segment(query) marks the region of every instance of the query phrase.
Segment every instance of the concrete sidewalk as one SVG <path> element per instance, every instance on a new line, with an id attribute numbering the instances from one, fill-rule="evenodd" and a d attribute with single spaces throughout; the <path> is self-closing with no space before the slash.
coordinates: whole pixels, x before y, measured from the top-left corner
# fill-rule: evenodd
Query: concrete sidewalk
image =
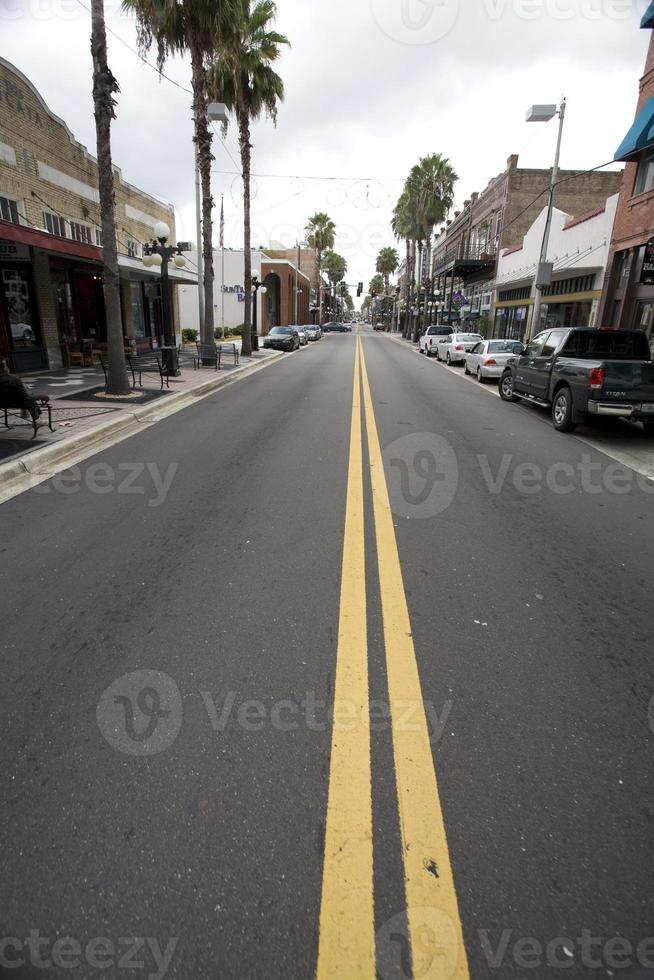
<path id="1" fill-rule="evenodd" d="M 184 407 L 195 399 L 262 368 L 282 355 L 277 352 L 261 349 L 235 366 L 228 357 L 218 372 L 211 368 L 193 369 L 192 352 L 181 351 L 180 360 L 181 376 L 170 379 L 170 387 L 160 390 L 159 375 L 143 374 L 143 388 L 136 388 L 134 399 L 113 401 L 95 397 L 94 389 L 104 389 L 104 374 L 99 366 L 63 369 L 24 376 L 20 378 L 33 395 L 49 395 L 52 414 L 52 432 L 47 426 L 47 411 L 40 416 L 37 437 L 33 439 L 32 421 L 20 418 L 19 413 L 9 414 L 11 429 L 5 429 L 0 415 L 0 487 L 28 474 L 41 473 L 88 446 L 101 445 L 103 441 L 119 433 L 128 433 Z"/>

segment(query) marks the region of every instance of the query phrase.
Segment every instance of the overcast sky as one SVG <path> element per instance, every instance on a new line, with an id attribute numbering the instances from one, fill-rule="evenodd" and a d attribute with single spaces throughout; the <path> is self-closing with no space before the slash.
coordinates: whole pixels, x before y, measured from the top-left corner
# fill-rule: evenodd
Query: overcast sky
<path id="1" fill-rule="evenodd" d="M 632 120 L 650 32 L 638 28 L 648 0 L 319 0 L 278 0 L 277 29 L 288 36 L 292 46 L 279 65 L 287 89 L 276 127 L 264 119 L 253 130 L 253 213 L 253 246 L 277 239 L 289 245 L 301 238 L 308 215 L 325 209 L 338 225 L 337 248 L 349 261 L 348 281 L 370 280 L 378 247 L 393 242 L 388 221 L 405 175 L 420 156 L 437 150 L 450 158 L 460 178 L 456 190 L 457 206 L 504 169 L 508 154 L 519 153 L 523 166 L 551 166 L 557 124 L 526 124 L 524 115 L 530 103 L 568 99 L 561 163 L 564 168 L 589 168 L 610 160 Z M 114 160 L 128 181 L 176 205 L 178 238 L 195 240 L 192 125 L 189 94 L 162 79 L 114 36 L 109 34 L 109 61 L 121 87 L 113 138 Z M 77 139 L 94 152 L 95 135 L 91 96 L 90 19 L 85 0 L 0 0 L 0 53 L 30 78 L 52 110 L 65 120 Z M 214 197 L 225 195 L 226 245 L 236 247 L 243 243 L 237 132 L 231 127 L 225 143 L 215 140 Z M 107 26 L 135 49 L 135 26 L 116 0 L 106 0 Z M 177 59 L 165 69 L 181 86 L 190 87 L 189 64 Z"/>

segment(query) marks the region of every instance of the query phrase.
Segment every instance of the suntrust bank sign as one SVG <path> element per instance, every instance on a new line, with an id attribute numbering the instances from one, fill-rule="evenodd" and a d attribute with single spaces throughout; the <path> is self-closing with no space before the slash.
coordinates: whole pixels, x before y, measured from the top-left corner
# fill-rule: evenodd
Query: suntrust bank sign
<path id="1" fill-rule="evenodd" d="M 223 284 L 222 289 L 222 293 L 235 294 L 238 302 L 244 302 L 245 294 L 245 290 L 243 286 L 238 284 L 232 285 Z"/>

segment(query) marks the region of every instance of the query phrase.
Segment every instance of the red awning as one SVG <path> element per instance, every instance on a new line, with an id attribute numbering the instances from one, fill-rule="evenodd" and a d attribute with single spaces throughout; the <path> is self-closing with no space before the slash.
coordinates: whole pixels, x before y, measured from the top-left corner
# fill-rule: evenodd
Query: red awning
<path id="1" fill-rule="evenodd" d="M 44 250 L 51 253 L 69 256 L 87 261 L 102 263 L 102 248 L 74 241 L 21 225 L 0 220 L 0 240 L 6 240 L 23 244 Z"/>

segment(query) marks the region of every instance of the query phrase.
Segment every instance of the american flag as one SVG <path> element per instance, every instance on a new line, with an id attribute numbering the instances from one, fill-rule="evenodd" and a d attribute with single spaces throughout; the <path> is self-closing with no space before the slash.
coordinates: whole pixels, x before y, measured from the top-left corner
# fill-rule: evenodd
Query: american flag
<path id="1" fill-rule="evenodd" d="M 221 206 L 220 219 L 219 242 L 219 246 L 221 249 L 224 248 L 224 197 L 225 196 L 221 195 Z"/>

